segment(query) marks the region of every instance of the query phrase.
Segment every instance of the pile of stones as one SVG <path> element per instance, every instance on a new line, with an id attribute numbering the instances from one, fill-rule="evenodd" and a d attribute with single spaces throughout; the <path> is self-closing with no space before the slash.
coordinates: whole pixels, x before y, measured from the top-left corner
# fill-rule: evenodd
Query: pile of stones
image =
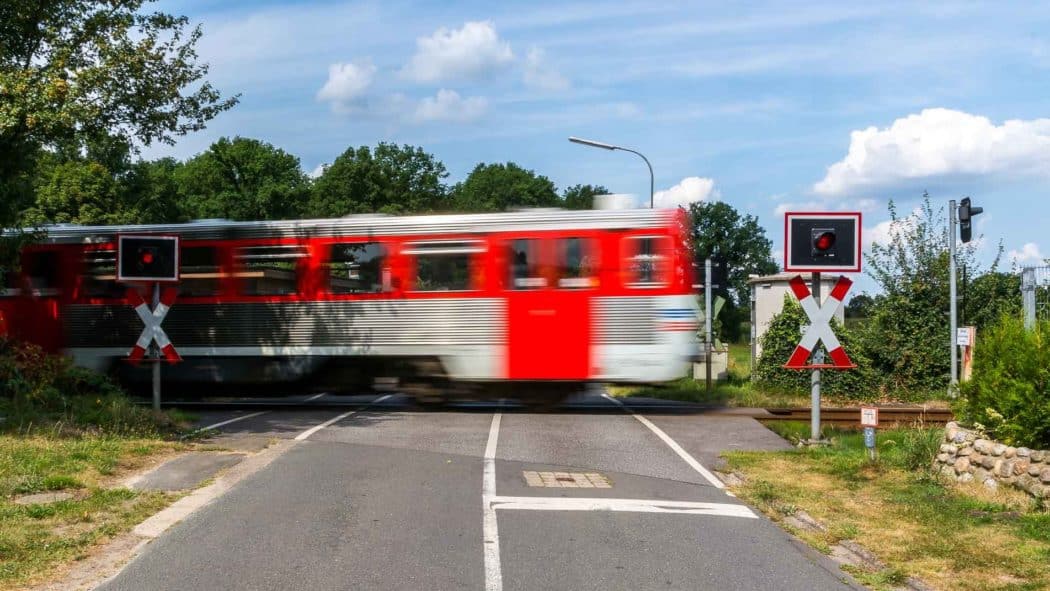
<path id="1" fill-rule="evenodd" d="M 949 422 L 946 427 L 944 439 L 933 466 L 944 476 L 960 482 L 976 481 L 991 489 L 995 489 L 1001 484 L 1010 484 L 1037 498 L 1050 499 L 1050 451 L 1009 446 L 983 437 L 977 432 L 961 427 L 955 422 Z"/>

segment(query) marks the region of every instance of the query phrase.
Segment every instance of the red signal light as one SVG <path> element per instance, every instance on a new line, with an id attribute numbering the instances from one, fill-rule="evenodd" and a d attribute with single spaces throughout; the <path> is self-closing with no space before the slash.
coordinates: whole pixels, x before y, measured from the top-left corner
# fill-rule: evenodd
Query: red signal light
<path id="1" fill-rule="evenodd" d="M 826 251 L 833 247 L 836 240 L 836 236 L 834 232 L 823 232 L 818 235 L 814 241 L 814 247 L 819 251 Z"/>
<path id="2" fill-rule="evenodd" d="M 154 259 L 154 254 L 150 251 L 146 251 L 141 254 L 140 260 L 144 264 L 151 264 Z"/>

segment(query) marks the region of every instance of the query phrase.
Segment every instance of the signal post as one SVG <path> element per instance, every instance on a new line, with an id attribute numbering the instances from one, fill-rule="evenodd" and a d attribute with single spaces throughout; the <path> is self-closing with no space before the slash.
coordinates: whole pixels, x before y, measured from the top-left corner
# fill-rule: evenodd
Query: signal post
<path id="1" fill-rule="evenodd" d="M 144 325 L 143 332 L 130 352 L 127 361 L 136 364 L 144 359 L 152 362 L 152 404 L 155 411 L 160 411 L 161 389 L 161 361 L 166 360 L 171 364 L 182 360 L 160 325 L 175 300 L 175 289 L 168 289 L 162 294 L 161 283 L 178 283 L 179 257 L 179 236 L 145 236 L 119 235 L 118 240 L 118 261 L 117 278 L 119 282 L 152 284 L 152 306 L 146 304 L 140 293 L 134 288 L 128 289 L 128 297 Z"/>
<path id="2" fill-rule="evenodd" d="M 861 214 L 857 212 L 787 212 L 785 216 L 785 272 L 811 273 L 812 290 L 806 286 L 802 276 L 798 275 L 791 280 L 791 288 L 810 320 L 810 325 L 804 329 L 801 341 L 783 368 L 811 371 L 811 437 L 809 443 L 822 443 L 820 432 L 821 377 L 822 369 L 848 370 L 856 367 L 841 346 L 830 325 L 830 321 L 838 307 L 842 304 L 852 283 L 846 276 L 840 276 L 826 303 L 821 300 L 821 272 L 861 272 Z M 821 343 L 828 349 L 831 363 L 826 363 Z"/>

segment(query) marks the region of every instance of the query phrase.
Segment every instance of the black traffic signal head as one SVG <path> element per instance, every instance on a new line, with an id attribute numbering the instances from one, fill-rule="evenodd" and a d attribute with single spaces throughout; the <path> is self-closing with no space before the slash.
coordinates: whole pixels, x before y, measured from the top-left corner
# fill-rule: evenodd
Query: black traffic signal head
<path id="1" fill-rule="evenodd" d="M 178 238 L 173 236 L 125 236 L 119 236 L 118 247 L 118 281 L 178 281 Z"/>
<path id="2" fill-rule="evenodd" d="M 811 255 L 815 258 L 835 258 L 837 249 L 835 247 L 837 240 L 837 234 L 835 228 L 813 228 L 811 231 L 812 244 Z"/>
<path id="3" fill-rule="evenodd" d="M 960 238 L 963 243 L 968 243 L 972 238 L 972 217 L 983 213 L 983 207 L 975 207 L 971 205 L 971 199 L 968 197 L 962 199 L 958 208 L 958 217 L 960 228 Z"/>

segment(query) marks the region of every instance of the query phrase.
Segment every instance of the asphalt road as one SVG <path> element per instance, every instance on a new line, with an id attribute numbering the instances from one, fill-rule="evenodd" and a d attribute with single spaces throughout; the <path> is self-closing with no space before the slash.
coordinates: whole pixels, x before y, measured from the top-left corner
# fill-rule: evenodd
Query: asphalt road
<path id="1" fill-rule="evenodd" d="M 697 413 L 657 414 L 653 408 L 639 407 L 638 414 L 594 393 L 587 401 L 596 411 L 538 414 L 496 407 L 438 412 L 414 411 L 402 396 L 388 396 L 370 408 L 202 412 L 201 425 L 219 424 L 224 437 L 267 436 L 297 440 L 286 453 L 158 538 L 102 590 L 225 589 L 415 589 L 558 590 L 732 589 L 811 590 L 852 588 L 842 573 L 826 558 L 799 543 L 723 490 L 710 474 L 722 450 L 778 448 L 787 445 L 750 418 Z M 575 488 L 536 486 L 543 477 Z M 578 487 L 603 482 L 607 487 Z"/>

